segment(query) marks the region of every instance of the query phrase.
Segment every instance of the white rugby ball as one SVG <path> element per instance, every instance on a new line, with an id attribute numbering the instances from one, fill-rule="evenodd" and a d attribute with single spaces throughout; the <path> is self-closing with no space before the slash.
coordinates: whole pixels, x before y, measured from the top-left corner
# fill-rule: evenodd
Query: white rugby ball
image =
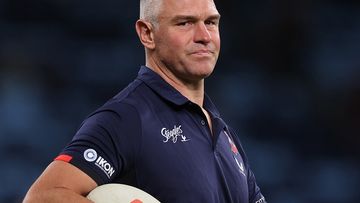
<path id="1" fill-rule="evenodd" d="M 135 187 L 123 184 L 119 184 L 111 183 L 112 184 L 108 184 L 102 185 L 97 187 L 88 194 L 87 197 L 89 199 L 96 203 L 160 203 L 159 201 L 149 194 Z"/>

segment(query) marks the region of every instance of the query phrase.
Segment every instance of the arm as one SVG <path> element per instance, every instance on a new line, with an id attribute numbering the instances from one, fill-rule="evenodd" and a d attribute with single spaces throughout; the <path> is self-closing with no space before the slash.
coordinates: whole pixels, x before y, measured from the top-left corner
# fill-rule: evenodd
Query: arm
<path id="1" fill-rule="evenodd" d="M 122 169 L 128 169 L 134 159 L 136 148 L 133 143 L 137 143 L 137 139 L 141 129 L 138 125 L 130 124 L 131 123 L 139 123 L 137 112 L 134 108 L 125 105 L 116 108 L 119 112 L 112 111 L 113 108 L 106 106 L 90 116 L 85 120 L 73 139 L 60 154 L 73 156 L 70 162 L 56 160 L 50 164 L 30 188 L 24 200 L 24 203 L 36 203 L 49 202 L 53 203 L 62 202 L 71 203 L 92 202 L 84 197 L 98 185 L 109 183 L 120 173 Z M 110 163 L 116 172 L 110 177 L 98 166 L 93 162 L 85 160 L 83 154 L 89 148 L 96 150 L 98 156 L 100 156 Z M 119 115 L 126 115 L 127 119 L 122 119 Z"/>
<path id="2" fill-rule="evenodd" d="M 61 161 L 53 161 L 45 170 L 41 175 L 30 188 L 25 197 L 24 203 L 41 202 L 50 202 L 54 203 L 61 202 L 73 203 L 92 202 L 84 197 L 97 186 L 96 182 L 91 178 L 79 169 L 72 165 L 68 163 Z"/>
<path id="3" fill-rule="evenodd" d="M 253 173 L 249 168 L 248 170 L 248 177 L 249 195 L 249 201 L 252 203 L 266 203 L 266 201 L 260 190 L 260 189 L 257 184 L 256 181 L 255 177 Z"/>
<path id="4" fill-rule="evenodd" d="M 249 194 L 249 202 L 252 203 L 266 203 L 266 201 L 259 188 L 256 182 L 256 179 L 254 174 L 250 168 L 250 167 L 248 163 L 247 156 L 246 156 L 238 136 L 236 135 L 235 131 L 231 128 L 229 128 L 231 134 L 235 135 L 233 138 L 238 148 L 239 152 L 243 158 L 245 164 L 247 169 L 247 178 Z"/>

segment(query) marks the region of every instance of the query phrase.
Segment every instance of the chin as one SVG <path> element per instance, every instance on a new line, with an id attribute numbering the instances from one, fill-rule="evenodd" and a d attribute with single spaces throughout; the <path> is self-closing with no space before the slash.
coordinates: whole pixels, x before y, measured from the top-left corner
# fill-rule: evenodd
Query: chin
<path id="1" fill-rule="evenodd" d="M 211 75 L 215 67 L 215 65 L 212 60 L 211 62 L 208 61 L 204 61 L 204 60 L 202 61 L 198 61 L 194 62 L 194 61 L 185 65 L 184 67 L 187 67 L 187 72 L 186 74 L 190 77 L 197 80 L 206 78 L 207 77 Z"/>
<path id="2" fill-rule="evenodd" d="M 207 69 L 202 69 L 202 71 L 200 72 L 195 73 L 199 79 L 203 79 L 209 77 L 212 73 L 214 69 L 215 68 L 209 68 Z"/>
<path id="3" fill-rule="evenodd" d="M 205 64 L 207 65 L 202 64 L 198 66 L 197 65 L 199 72 L 200 70 L 199 74 L 204 75 L 206 77 L 210 75 L 213 71 L 215 67 L 215 65 L 213 64 Z"/>

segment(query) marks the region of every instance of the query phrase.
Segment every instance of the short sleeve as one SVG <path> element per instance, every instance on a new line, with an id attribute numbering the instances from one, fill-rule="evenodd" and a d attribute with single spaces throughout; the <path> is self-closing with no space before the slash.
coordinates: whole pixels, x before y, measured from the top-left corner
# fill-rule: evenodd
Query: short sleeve
<path id="1" fill-rule="evenodd" d="M 99 185 L 108 183 L 121 176 L 132 167 L 137 153 L 137 140 L 141 132 L 141 126 L 137 111 L 131 105 L 123 104 L 114 104 L 116 105 L 107 106 L 100 109 L 87 118 L 83 123 L 71 141 L 63 150 L 55 160 L 60 160 L 68 162 L 72 164 L 87 174 Z"/>

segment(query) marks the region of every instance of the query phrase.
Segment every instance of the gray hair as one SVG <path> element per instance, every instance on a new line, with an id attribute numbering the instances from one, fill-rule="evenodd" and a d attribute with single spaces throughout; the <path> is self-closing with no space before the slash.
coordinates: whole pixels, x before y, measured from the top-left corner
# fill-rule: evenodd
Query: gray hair
<path id="1" fill-rule="evenodd" d="M 157 24 L 158 20 L 158 15 L 160 11 L 162 3 L 163 0 L 140 0 L 140 14 L 139 18 L 150 22 L 154 24 Z"/>

